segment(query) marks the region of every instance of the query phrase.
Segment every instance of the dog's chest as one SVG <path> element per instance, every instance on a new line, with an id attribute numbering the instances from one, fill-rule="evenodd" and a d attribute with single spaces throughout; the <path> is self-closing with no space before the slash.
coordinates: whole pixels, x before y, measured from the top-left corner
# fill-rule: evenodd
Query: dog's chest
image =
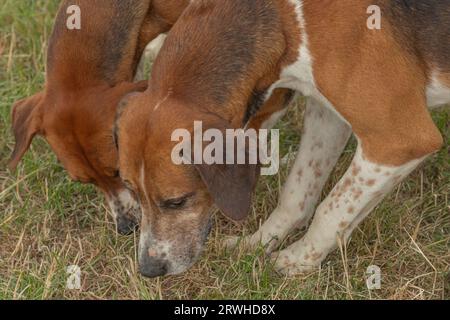
<path id="1" fill-rule="evenodd" d="M 313 73 L 313 65 L 312 56 L 309 50 L 308 43 L 308 37 L 305 26 L 305 19 L 303 13 L 303 4 L 301 0 L 289 0 L 294 4 L 296 12 L 298 27 L 301 31 L 301 39 L 299 48 L 297 48 L 298 53 L 297 60 L 283 69 L 280 75 L 280 80 L 274 85 L 277 87 L 286 87 L 300 92 L 306 96 L 313 96 L 318 94 Z"/>

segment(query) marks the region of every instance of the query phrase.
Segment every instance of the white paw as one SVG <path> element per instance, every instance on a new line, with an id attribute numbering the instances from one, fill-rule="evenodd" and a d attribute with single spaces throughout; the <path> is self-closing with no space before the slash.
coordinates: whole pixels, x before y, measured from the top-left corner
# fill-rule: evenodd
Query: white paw
<path id="1" fill-rule="evenodd" d="M 279 273 L 283 275 L 289 276 L 293 276 L 312 272 L 316 270 L 320 265 L 320 263 L 315 263 L 311 261 L 307 261 L 303 259 L 299 259 L 292 251 L 288 250 L 283 250 L 285 251 L 276 252 L 271 255 L 271 260 L 274 266 L 275 270 Z"/>
<path id="2" fill-rule="evenodd" d="M 231 250 L 236 248 L 237 247 L 243 248 L 247 250 L 251 250 L 255 249 L 261 244 L 261 240 L 254 240 L 257 238 L 246 236 L 247 237 L 230 236 L 225 239 L 224 244 L 226 249 Z"/>
<path id="3" fill-rule="evenodd" d="M 226 250 L 232 250 L 236 248 L 239 243 L 240 237 L 236 236 L 229 236 L 225 238 L 224 242 L 224 246 Z"/>
<path id="4" fill-rule="evenodd" d="M 270 240 L 265 240 L 261 239 L 261 237 L 258 233 L 251 236 L 241 237 L 233 236 L 227 237 L 224 242 L 224 245 L 227 250 L 231 250 L 237 247 L 243 248 L 246 250 L 254 250 L 258 248 L 264 248 L 265 253 L 268 254 L 275 250 L 278 245 L 278 242 L 276 238 L 270 238 Z"/>

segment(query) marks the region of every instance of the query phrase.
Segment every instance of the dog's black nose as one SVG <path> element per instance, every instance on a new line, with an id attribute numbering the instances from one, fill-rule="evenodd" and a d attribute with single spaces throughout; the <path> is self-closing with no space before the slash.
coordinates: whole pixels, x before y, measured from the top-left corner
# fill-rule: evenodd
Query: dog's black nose
<path id="1" fill-rule="evenodd" d="M 164 260 L 156 258 L 150 257 L 150 256 L 146 254 L 145 257 L 141 258 L 139 264 L 140 273 L 144 276 L 149 278 L 153 278 L 163 276 L 167 274 L 168 270 L 168 262 Z"/>
<path id="2" fill-rule="evenodd" d="M 127 215 L 118 215 L 116 219 L 117 227 L 117 232 L 122 235 L 129 235 L 133 233 L 137 229 L 138 225 L 138 223 L 135 218 Z"/>

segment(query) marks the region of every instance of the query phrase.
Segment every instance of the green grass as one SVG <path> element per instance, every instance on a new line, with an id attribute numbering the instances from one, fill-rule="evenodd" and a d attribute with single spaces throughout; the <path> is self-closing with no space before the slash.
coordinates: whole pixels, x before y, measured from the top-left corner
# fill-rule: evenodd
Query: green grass
<path id="1" fill-rule="evenodd" d="M 282 138 L 281 154 L 290 160 L 282 169 L 279 176 L 262 179 L 258 187 L 258 195 L 250 219 L 241 225 L 224 220 L 219 216 L 203 258 L 188 272 L 180 276 L 149 280 L 140 277 L 136 268 L 136 236 L 122 237 L 116 234 L 102 199 L 92 187 L 71 183 L 44 141 L 37 138 L 15 174 L 6 170 L 7 160 L 14 144 L 10 129 L 10 108 L 13 102 L 36 92 L 43 87 L 45 51 L 58 0 L 0 0 L 0 8 L 0 73 L 0 299 L 52 299 L 56 298 L 123 299 L 167 299 L 171 298 L 206 299 L 237 298 L 248 299 L 429 299 L 450 298 L 450 205 L 449 201 L 450 179 L 450 110 L 443 108 L 432 114 L 445 139 L 445 147 L 417 170 L 390 195 L 355 232 L 343 255 L 338 250 L 329 256 L 318 272 L 288 279 L 279 276 L 272 269 L 261 249 L 254 252 L 235 251 L 228 254 L 223 247 L 223 240 L 226 235 L 255 232 L 260 222 L 276 207 L 278 195 L 299 142 L 304 101 L 300 101 L 292 107 L 288 115 L 279 125 Z M 365 284 L 367 266 L 376 264 L 383 270 L 382 290 L 369 291 Z M 82 271 L 82 291 L 66 290 L 66 268 L 70 265 L 79 265 Z M 324 193 L 325 194 L 343 173 L 351 160 L 355 145 L 354 140 L 346 150 Z M 300 232 L 287 241 L 292 241 L 301 236 Z"/>

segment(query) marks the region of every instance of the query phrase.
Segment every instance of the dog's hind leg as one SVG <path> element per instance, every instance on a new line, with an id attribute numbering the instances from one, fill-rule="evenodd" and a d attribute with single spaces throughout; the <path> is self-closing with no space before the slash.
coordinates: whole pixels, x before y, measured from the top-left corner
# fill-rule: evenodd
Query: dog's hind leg
<path id="1" fill-rule="evenodd" d="M 337 114 L 314 99 L 308 99 L 304 121 L 304 129 L 300 146 L 296 160 L 282 192 L 278 207 L 256 233 L 250 237 L 242 239 L 245 245 L 254 246 L 261 244 L 265 247 L 267 252 L 271 252 L 293 229 L 307 225 L 313 213 L 321 194 L 323 188 L 329 176 L 337 162 L 351 134 L 351 130 L 347 123 L 340 118 Z M 233 246 L 238 242 L 237 237 L 227 240 L 227 247 Z"/>

